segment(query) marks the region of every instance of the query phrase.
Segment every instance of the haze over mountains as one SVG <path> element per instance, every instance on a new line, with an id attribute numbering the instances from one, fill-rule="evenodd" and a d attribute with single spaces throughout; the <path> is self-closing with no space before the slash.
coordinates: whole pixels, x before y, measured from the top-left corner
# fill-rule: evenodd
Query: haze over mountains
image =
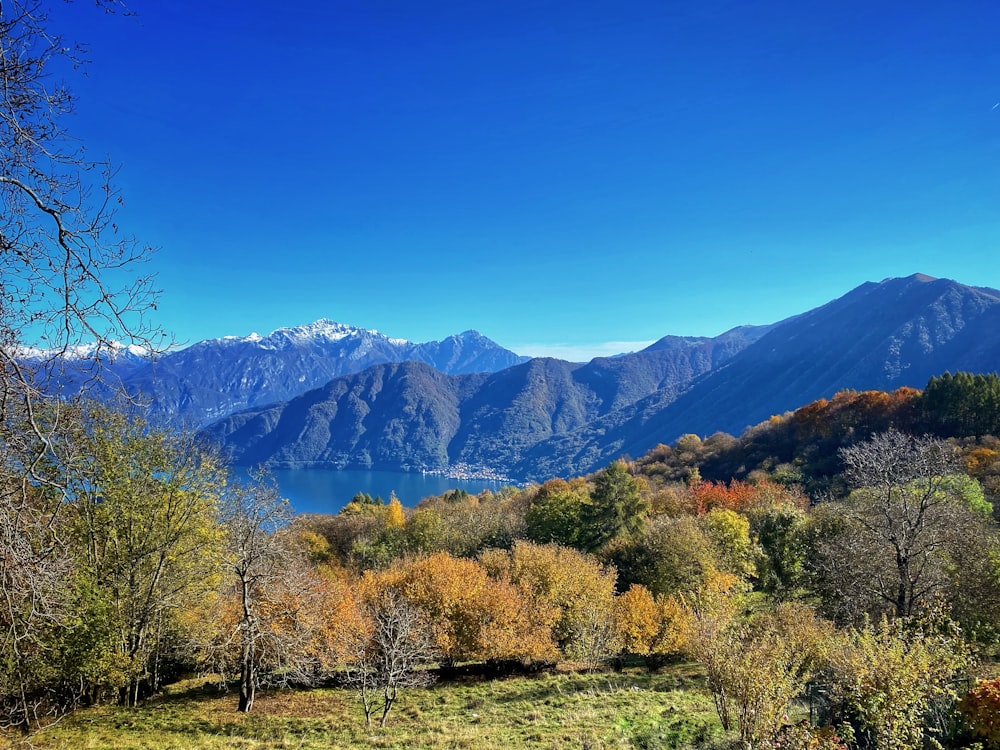
<path id="1" fill-rule="evenodd" d="M 863 285 L 828 304 L 771 326 L 738 328 L 714 338 L 668 336 L 640 352 L 580 365 L 542 357 L 490 373 L 448 375 L 416 362 L 381 364 L 336 379 L 287 401 L 229 415 L 205 430 L 240 463 L 290 467 L 439 469 L 460 463 L 489 467 L 515 478 L 542 479 L 592 471 L 623 454 L 640 455 L 660 442 L 671 442 L 684 433 L 740 432 L 752 424 L 843 389 L 894 389 L 904 385 L 922 388 L 931 375 L 960 370 L 984 372 L 1000 369 L 1000 292 L 918 275 Z"/>

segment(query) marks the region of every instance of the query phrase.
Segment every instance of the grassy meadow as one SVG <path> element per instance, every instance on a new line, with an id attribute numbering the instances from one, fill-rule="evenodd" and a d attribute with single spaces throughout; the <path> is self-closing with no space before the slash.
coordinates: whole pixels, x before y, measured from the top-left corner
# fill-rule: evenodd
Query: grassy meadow
<path id="1" fill-rule="evenodd" d="M 80 711 L 31 739 L 37 750 L 202 750 L 283 748 L 287 750 L 329 750 L 333 748 L 506 748 L 677 748 L 706 746 L 722 733 L 702 677 L 684 666 L 655 674 L 638 671 L 592 674 L 560 671 L 529 677 L 443 682 L 402 692 L 385 729 L 366 730 L 359 698 L 352 690 L 338 688 L 266 692 L 259 696 L 252 714 L 236 713 L 236 697 L 202 681 L 188 681 L 134 709 L 105 705 Z"/>

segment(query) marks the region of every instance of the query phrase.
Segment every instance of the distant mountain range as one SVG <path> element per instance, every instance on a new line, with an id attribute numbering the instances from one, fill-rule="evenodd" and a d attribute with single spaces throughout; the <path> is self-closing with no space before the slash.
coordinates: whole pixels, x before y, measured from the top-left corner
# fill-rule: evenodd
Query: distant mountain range
<path id="1" fill-rule="evenodd" d="M 417 343 L 322 319 L 309 325 L 279 329 L 266 336 L 229 337 L 204 341 L 150 359 L 126 350 L 104 367 L 105 394 L 119 387 L 146 403 L 152 419 L 198 428 L 240 409 L 286 400 L 322 385 L 339 376 L 354 374 L 381 363 L 412 361 L 424 363 L 444 373 L 454 374 L 497 371 L 527 360 L 472 330 L 435 342 Z M 93 376 L 94 362 L 85 358 L 90 352 L 82 351 L 74 369 L 71 356 L 63 378 L 64 394 L 71 395 Z"/>
<path id="2" fill-rule="evenodd" d="M 226 447 L 235 462 L 247 465 L 264 463 L 277 467 L 315 467 L 399 469 L 404 470 L 439 469 L 459 463 L 491 467 L 505 474 L 518 465 L 531 447 L 551 438 L 568 434 L 655 393 L 678 395 L 696 378 L 713 370 L 760 336 L 767 328 L 745 327 L 714 338 L 669 337 L 638 353 L 577 364 L 541 357 L 491 374 L 445 375 L 422 363 L 412 362 L 378 365 L 353 375 L 341 377 L 289 401 L 233 414 L 208 428 L 205 433 Z"/>
<path id="3" fill-rule="evenodd" d="M 227 415 L 204 431 L 240 463 L 292 467 L 439 469 L 461 463 L 489 467 L 518 479 L 539 479 L 589 472 L 624 454 L 635 456 L 686 433 L 741 432 L 750 425 L 844 389 L 892 389 L 905 385 L 923 388 L 930 376 L 949 371 L 991 372 L 1000 369 L 1000 291 L 919 275 L 863 285 L 828 304 L 771 326 L 738 328 L 714 338 L 666 337 L 640 352 L 578 365 L 548 358 L 504 364 L 500 347 L 490 355 L 452 356 L 447 371 L 429 354 L 362 366 L 327 379 L 321 387 L 308 391 L 299 369 L 286 379 L 285 367 L 263 366 L 254 357 L 227 359 L 230 374 L 210 381 L 235 392 L 222 407 L 204 397 L 199 412 L 209 417 L 241 403 L 255 407 Z M 171 372 L 174 385 L 169 402 L 184 405 L 201 393 L 196 372 L 226 368 L 194 357 Z M 265 405 L 266 395 L 279 391 L 269 381 L 280 377 L 283 402 Z M 449 352 L 478 349 L 460 336 Z"/>

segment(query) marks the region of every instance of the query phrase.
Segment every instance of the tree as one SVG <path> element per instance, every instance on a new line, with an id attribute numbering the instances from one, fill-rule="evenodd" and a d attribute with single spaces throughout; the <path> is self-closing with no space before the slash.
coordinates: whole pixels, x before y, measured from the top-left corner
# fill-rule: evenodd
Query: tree
<path id="1" fill-rule="evenodd" d="M 276 487 L 264 477 L 258 477 L 253 485 L 230 487 L 224 517 L 227 539 L 223 561 L 224 579 L 220 626 L 207 649 L 207 656 L 226 673 L 233 666 L 239 675 L 239 712 L 251 712 L 257 690 L 263 683 L 286 685 L 292 682 L 307 684 L 317 679 L 329 653 L 329 640 L 324 632 L 333 607 L 325 597 L 326 590 L 315 569 L 305 561 L 292 536 L 284 533 L 291 516 L 290 505 L 278 495 Z"/>
<path id="2" fill-rule="evenodd" d="M 367 726 L 371 729 L 373 713 L 380 713 L 379 726 L 385 727 L 389 713 L 402 688 L 427 685 L 431 680 L 431 674 L 423 668 L 436 657 L 437 653 L 426 615 L 408 602 L 394 589 L 369 585 L 358 626 L 351 638 L 346 667 L 347 681 L 356 688 L 362 701 Z"/>
<path id="3" fill-rule="evenodd" d="M 983 740 L 988 748 L 1000 748 L 1000 677 L 991 679 L 981 679 L 963 696 L 958 705 L 959 710 L 965 719 L 974 738 Z"/>
<path id="4" fill-rule="evenodd" d="M 920 402 L 924 418 L 934 433 L 946 437 L 959 437 L 973 435 L 997 435 L 1000 430 L 1000 377 L 996 373 L 975 375 L 967 372 L 959 372 L 954 375 L 947 372 L 939 377 L 932 377 L 928 382 Z"/>
<path id="5" fill-rule="evenodd" d="M 756 558 L 757 568 L 756 578 L 759 589 L 780 602 L 794 596 L 804 583 L 805 577 L 806 544 L 802 530 L 806 515 L 804 511 L 792 506 L 773 506 L 753 511 L 749 514 L 750 532 L 757 541 L 760 553 Z"/>
<path id="6" fill-rule="evenodd" d="M 675 517 L 658 517 L 652 520 L 642 535 L 608 544 L 604 557 L 615 565 L 619 575 L 619 583 L 622 587 L 638 584 L 647 588 L 655 595 L 667 595 L 699 585 L 706 568 L 715 566 L 714 548 L 695 517 L 688 516 Z"/>
<path id="7" fill-rule="evenodd" d="M 575 485 L 561 479 L 553 479 L 544 483 L 533 496 L 525 516 L 527 538 L 541 544 L 552 542 L 566 546 L 578 546 L 581 542 L 582 516 L 588 501 L 585 486 Z"/>
<path id="8" fill-rule="evenodd" d="M 953 678 L 968 662 L 968 652 L 957 626 L 936 611 L 921 619 L 901 618 L 891 622 L 884 616 L 874 625 L 868 623 L 845 634 L 831 650 L 829 658 L 833 676 L 833 700 L 847 716 L 854 718 L 878 750 L 914 750 L 922 746 L 925 732 L 924 717 L 932 701 L 942 698 L 954 699 L 950 684 Z"/>
<path id="9" fill-rule="evenodd" d="M 0 479 L 0 545 L 0 587 L 3 595 L 0 599 L 0 729 L 15 728 L 27 731 L 60 714 L 74 703 L 75 695 L 57 696 L 47 689 L 58 676 L 54 671 L 52 647 L 61 628 L 69 623 L 73 603 L 70 560 L 63 552 L 57 519 L 61 499 L 58 494 L 34 487 L 15 472 L 4 471 Z"/>
<path id="10" fill-rule="evenodd" d="M 521 589 L 502 576 L 490 577 L 485 566 L 477 561 L 455 557 L 443 552 L 426 557 L 402 561 L 383 573 L 368 576 L 383 588 L 392 588 L 428 618 L 437 651 L 445 661 L 454 662 L 465 659 L 492 660 L 529 660 L 550 658 L 554 653 L 551 632 L 555 614 L 552 608 L 531 601 Z"/>
<path id="11" fill-rule="evenodd" d="M 784 604 L 774 611 L 761 614 L 747 623 L 734 620 L 719 628 L 699 629 L 690 646 L 692 652 L 704 665 L 716 708 L 724 729 L 737 731 L 743 747 L 758 747 L 774 738 L 784 722 L 790 703 L 804 691 L 805 683 L 816 668 L 830 630 L 817 620 L 809 608 L 795 604 Z"/>
<path id="12" fill-rule="evenodd" d="M 624 461 L 619 460 L 612 463 L 596 478 L 590 504 L 583 507 L 583 521 L 589 547 L 595 550 L 618 535 L 633 535 L 641 530 L 649 509 L 648 500 L 642 496 L 637 480 L 630 474 Z"/>
<path id="13" fill-rule="evenodd" d="M 759 556 L 759 549 L 750 536 L 750 523 L 745 517 L 731 510 L 723 509 L 714 509 L 700 520 L 707 536 L 712 542 L 715 548 L 715 557 L 721 569 L 743 578 L 748 578 L 756 572 L 756 561 Z"/>
<path id="14" fill-rule="evenodd" d="M 954 586 L 953 562 L 970 541 L 985 535 L 990 509 L 975 481 L 959 475 L 958 455 L 949 443 L 928 437 L 920 438 L 887 431 L 841 451 L 847 481 L 854 490 L 842 507 L 830 509 L 832 534 L 821 544 L 819 562 L 829 606 L 843 619 L 856 619 L 865 613 L 877 615 L 884 610 L 897 617 L 910 617 L 936 594 L 951 594 Z"/>
<path id="15" fill-rule="evenodd" d="M 614 611 L 619 640 L 624 652 L 644 656 L 650 653 L 655 639 L 661 627 L 660 611 L 653 597 L 645 587 L 633 584 L 626 592 L 616 597 Z"/>
<path id="16" fill-rule="evenodd" d="M 0 79 L 4 94 L 0 99 L 0 249 L 3 271 L 0 277 L 0 424 L 11 430 L 4 438 L 26 431 L 34 433 L 36 458 L 47 448 L 45 428 L 53 423 L 39 419 L 38 405 L 51 393 L 68 352 L 88 351 L 92 369 L 80 368 L 85 380 L 99 377 L 101 364 L 127 344 L 152 352 L 162 347 L 164 335 L 150 324 L 146 313 L 156 306 L 151 277 L 135 273 L 151 251 L 119 232 L 114 213 L 121 199 L 111 182 L 114 172 L 112 165 L 87 159 L 81 144 L 66 131 L 63 120 L 73 111 L 74 98 L 60 75 L 85 63 L 85 49 L 52 29 L 42 4 L 25 0 L 7 0 L 0 9 Z M 97 0 L 108 11 L 123 7 L 115 0 Z M 33 460 L 24 467 L 29 470 L 38 465 Z"/>
<path id="17" fill-rule="evenodd" d="M 39 698 L 40 661 L 50 661 L 53 653 L 43 639 L 74 620 L 69 589 L 70 556 L 57 531 L 66 482 L 56 450 L 63 414 L 47 388 L 58 374 L 64 354 L 80 344 L 91 344 L 90 375 L 97 376 L 102 362 L 125 343 L 152 351 L 163 345 L 163 338 L 144 315 L 156 306 L 151 277 L 136 273 L 150 251 L 118 232 L 113 211 L 121 199 L 111 183 L 113 167 L 87 159 L 79 142 L 66 131 L 63 120 L 73 110 L 73 98 L 61 75 L 85 62 L 83 49 L 53 29 L 41 4 L 28 0 L 5 0 L 0 6 L 0 246 L 0 586 L 0 722 L 28 731 L 65 707 Z M 115 9 L 116 0 L 97 0 L 105 10 Z"/>
<path id="18" fill-rule="evenodd" d="M 605 567 L 592 555 L 554 544 L 538 545 L 527 542 L 517 542 L 510 551 L 487 551 L 480 558 L 492 577 L 508 581 L 522 591 L 528 604 L 527 611 L 534 617 L 541 615 L 547 620 L 552 612 L 552 636 L 564 654 L 592 665 L 617 651 L 612 618 L 616 577 L 614 569 Z"/>
<path id="19" fill-rule="evenodd" d="M 102 627 L 94 633 L 94 657 L 103 662 L 103 668 L 91 672 L 92 687 L 117 689 L 123 705 L 134 705 L 145 691 L 155 690 L 159 684 L 159 667 L 175 627 L 177 615 L 190 600 L 198 598 L 213 588 L 211 562 L 220 540 L 217 511 L 225 476 L 216 457 L 202 450 L 191 436 L 153 429 L 135 414 L 119 412 L 95 405 L 82 410 L 80 429 L 76 436 L 75 480 L 73 484 L 72 525 L 80 583 L 94 612 L 81 614 L 98 618 Z"/>

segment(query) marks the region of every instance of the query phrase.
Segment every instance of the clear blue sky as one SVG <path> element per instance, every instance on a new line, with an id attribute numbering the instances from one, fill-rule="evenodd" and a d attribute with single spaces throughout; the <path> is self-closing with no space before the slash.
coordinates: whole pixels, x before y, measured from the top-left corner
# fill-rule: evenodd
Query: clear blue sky
<path id="1" fill-rule="evenodd" d="M 325 317 L 421 342 L 473 328 L 517 352 L 584 359 L 605 349 L 631 349 L 667 334 L 715 335 L 737 325 L 771 323 L 834 299 L 862 282 L 917 272 L 1000 288 L 1000 3 L 989 1 L 687 2 L 583 2 L 435 0 L 129 2 L 138 18 L 107 17 L 88 2 L 54 3 L 53 24 L 90 43 L 92 64 L 73 86 L 80 99 L 71 127 L 95 155 L 107 154 L 121 166 L 118 182 L 127 201 L 119 223 L 159 250 L 152 263 L 163 291 L 158 322 L 184 342 L 301 324 Z"/>

